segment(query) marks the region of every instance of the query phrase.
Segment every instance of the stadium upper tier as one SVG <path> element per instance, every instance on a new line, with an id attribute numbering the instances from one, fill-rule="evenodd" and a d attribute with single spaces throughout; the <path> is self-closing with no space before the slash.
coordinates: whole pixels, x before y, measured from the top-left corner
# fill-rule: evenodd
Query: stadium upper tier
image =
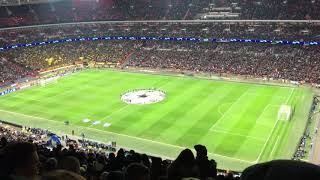
<path id="1" fill-rule="evenodd" d="M 70 22 L 96 21 L 115 20 L 180 20 L 203 19 L 289 19 L 302 20 L 319 19 L 320 15 L 320 1 L 316 0 L 300 1 L 296 0 L 286 1 L 268 0 L 256 1 L 234 0 L 224 0 L 220 1 L 204 0 L 199 1 L 195 0 L 168 0 L 158 1 L 150 0 L 130 1 L 110 0 L 88 1 L 72 0 L 66 1 L 36 4 L 30 4 L 16 5 L 20 3 L 2 3 L 0 6 L 0 27 L 16 26 Z"/>
<path id="2" fill-rule="evenodd" d="M 84 41 L 58 43 L 12 49 L 0 52 L 0 79 L 1 85 L 10 84 L 21 78 L 35 76 L 38 70 L 74 63 L 80 61 L 85 63 L 92 62 L 109 62 L 121 67 L 129 66 L 147 68 L 161 68 L 187 71 L 211 73 L 221 75 L 225 73 L 230 74 L 266 78 L 282 79 L 312 83 L 320 83 L 320 67 L 318 62 L 319 52 L 319 46 L 293 45 L 284 45 L 269 43 L 229 43 L 222 41 L 214 43 L 210 42 L 173 41 L 109 40 L 103 40 L 87 41 L 86 37 L 117 36 L 136 36 L 177 37 L 228 38 L 257 39 L 303 41 L 314 41 L 319 42 L 317 27 L 317 22 L 275 22 L 265 21 L 259 22 L 243 21 L 236 23 L 232 21 L 222 21 L 220 22 L 147 22 L 117 22 L 85 23 L 63 24 L 17 28 L 9 28 L 0 30 L 0 47 L 16 44 L 39 42 L 73 38 L 84 38 Z"/>
<path id="3" fill-rule="evenodd" d="M 37 41 L 41 41 L 61 39 L 87 37 L 114 36 L 142 36 L 165 37 L 183 37 L 206 38 L 226 38 L 254 39 L 267 40 L 312 41 L 320 41 L 319 29 L 320 21 L 259 21 L 229 20 L 227 21 L 128 21 L 124 22 L 120 21 L 116 22 L 109 22 L 71 23 L 47 25 L 31 26 L 16 28 L 12 28 L 0 29 L 0 47 L 6 46 L 19 43 L 31 43 Z"/>

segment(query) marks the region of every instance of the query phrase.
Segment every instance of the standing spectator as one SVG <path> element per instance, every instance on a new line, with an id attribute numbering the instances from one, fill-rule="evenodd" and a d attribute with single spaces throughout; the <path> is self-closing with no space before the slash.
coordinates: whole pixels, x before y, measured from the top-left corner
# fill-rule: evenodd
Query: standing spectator
<path id="1" fill-rule="evenodd" d="M 196 164 L 197 164 L 199 168 L 200 174 L 201 179 L 214 178 L 216 177 L 217 173 L 216 165 L 217 165 L 215 161 L 213 160 L 208 160 L 207 154 L 207 150 L 205 146 L 201 145 L 195 145 L 194 147 L 197 153 L 196 158 Z"/>
<path id="2" fill-rule="evenodd" d="M 196 164 L 195 158 L 191 150 L 190 149 L 186 149 L 182 151 L 173 163 L 169 166 L 168 171 L 168 180 L 181 180 L 181 179 L 190 177 L 199 178 L 200 176 L 200 174 L 198 166 Z"/>

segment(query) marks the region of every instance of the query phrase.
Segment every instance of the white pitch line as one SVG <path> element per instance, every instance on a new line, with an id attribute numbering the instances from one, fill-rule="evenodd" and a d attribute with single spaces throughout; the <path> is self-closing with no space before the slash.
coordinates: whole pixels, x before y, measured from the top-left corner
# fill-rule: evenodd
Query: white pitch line
<path id="1" fill-rule="evenodd" d="M 273 154 L 275 149 L 276 149 L 276 148 L 278 144 L 279 137 L 277 137 L 277 139 L 270 154 L 269 157 L 270 160 L 270 156 L 271 158 Z"/>
<path id="2" fill-rule="evenodd" d="M 66 95 L 71 93 L 75 90 L 73 89 L 69 89 L 71 90 L 65 90 L 64 92 L 60 93 L 58 93 L 55 95 L 48 97 L 47 96 L 41 97 L 37 99 L 23 98 L 19 97 L 19 95 L 13 95 L 13 97 L 24 99 L 38 101 L 40 101 L 44 99 L 53 98 L 59 96 L 66 96 Z M 38 87 L 40 92 L 44 92 L 46 91 L 42 90 L 42 88 L 46 88 L 47 87 L 43 87 L 39 85 L 35 85 L 30 87 Z M 78 89 L 81 90 L 85 88 L 85 86 L 82 86 Z M 65 76 L 60 78 L 59 79 L 65 78 L 70 76 Z M 22 91 L 21 89 L 19 92 Z"/>
<path id="3" fill-rule="evenodd" d="M 247 88 L 246 92 L 245 92 L 240 96 L 238 97 L 236 101 L 234 101 L 234 102 L 224 114 L 213 124 L 209 130 L 211 131 L 212 130 L 217 126 L 217 123 L 218 125 L 220 121 L 224 118 L 227 113 L 228 115 L 229 110 L 230 112 L 232 108 L 246 93 L 247 95 L 248 90 Z"/>
<path id="4" fill-rule="evenodd" d="M 128 104 L 127 104 L 122 107 L 116 110 L 102 118 L 102 120 L 108 120 L 106 119 L 110 117 L 114 114 L 122 111 L 130 105 Z"/>
<path id="5" fill-rule="evenodd" d="M 245 135 L 237 133 L 233 133 L 228 131 L 222 130 L 217 130 L 215 129 L 210 131 L 220 133 L 232 135 L 236 136 L 249 138 L 260 141 L 265 142 L 265 139 L 264 138 L 260 138 L 252 136 Z"/>
<path id="6" fill-rule="evenodd" d="M 278 125 L 279 119 L 277 118 L 276 122 L 275 122 L 273 127 L 270 133 L 270 134 L 264 144 L 262 149 L 259 154 L 255 162 L 256 164 L 258 162 L 261 156 L 264 151 L 265 147 L 266 149 L 267 144 L 269 141 L 273 133 L 276 128 L 277 123 Z"/>
<path id="7" fill-rule="evenodd" d="M 222 104 L 218 107 L 218 111 L 221 116 L 223 116 L 224 113 L 221 112 L 221 106 L 228 104 L 231 104 L 236 102 L 234 101 L 230 102 L 227 102 Z"/>
<path id="8" fill-rule="evenodd" d="M 112 134 L 117 136 L 121 136 L 138 140 L 146 142 L 150 142 L 155 144 L 159 144 L 165 146 L 177 148 L 181 149 L 185 149 L 188 147 L 179 146 L 165 143 L 161 142 L 159 142 L 147 139 L 137 137 L 124 134 L 121 134 L 108 131 L 92 128 L 87 127 L 87 129 L 91 129 L 90 130 L 103 132 L 108 134 Z M 28 117 L 39 119 L 44 119 L 42 120 L 50 121 L 56 123 L 64 123 L 62 122 L 53 120 L 45 118 L 29 115 L 24 114 L 0 109 L 0 111 L 23 116 Z M 217 156 L 238 161 L 247 163 L 251 164 L 255 163 L 253 161 L 249 161 L 235 158 L 222 155 L 218 154 L 210 153 L 208 152 L 209 155 Z"/>
<path id="9" fill-rule="evenodd" d="M 276 124 L 277 125 L 279 121 L 278 117 L 272 129 L 270 134 L 265 143 L 260 153 L 255 162 L 256 163 L 258 163 L 259 160 L 267 145 L 267 144 L 269 141 L 273 133 L 276 128 Z M 296 89 L 292 88 L 291 87 L 291 92 L 287 99 L 286 100 L 286 105 L 290 99 L 292 95 L 294 90 Z"/>
<path id="10" fill-rule="evenodd" d="M 292 96 L 295 89 L 296 88 L 291 88 L 291 92 L 287 99 L 286 100 L 286 105 L 288 105 L 288 103 L 291 97 Z"/>
<path id="11" fill-rule="evenodd" d="M 273 106 L 276 107 L 281 105 L 279 105 L 267 104 L 260 115 L 258 117 L 256 121 L 256 124 L 260 124 L 266 126 L 265 124 L 261 123 L 259 123 L 259 120 L 268 108 Z"/>
<path id="12" fill-rule="evenodd" d="M 123 110 L 129 106 L 129 104 L 126 104 L 126 105 L 120 108 L 115 111 L 114 110 L 111 114 L 107 115 L 101 119 L 106 119 L 110 117 L 114 114 L 119 112 Z M 168 81 L 166 81 L 166 83 L 162 85 L 158 87 L 155 88 L 159 89 L 160 89 L 160 88 L 165 86 L 165 84 L 167 84 Z M 163 80 L 159 79 L 160 80 L 156 81 L 155 85 L 156 84 L 161 81 Z"/>

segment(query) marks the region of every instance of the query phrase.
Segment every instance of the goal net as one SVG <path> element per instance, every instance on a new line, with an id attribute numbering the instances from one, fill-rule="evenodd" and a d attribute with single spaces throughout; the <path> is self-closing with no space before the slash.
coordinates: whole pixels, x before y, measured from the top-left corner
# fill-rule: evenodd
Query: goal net
<path id="1" fill-rule="evenodd" d="M 58 81 L 58 77 L 52 77 L 50 78 L 45 79 L 41 79 L 40 78 L 39 83 L 41 86 L 45 86 L 50 83 L 56 83 Z"/>
<path id="2" fill-rule="evenodd" d="M 287 105 L 281 105 L 279 110 L 278 113 L 278 120 L 283 120 L 287 121 L 290 120 L 292 114 L 292 110 L 291 106 Z"/>

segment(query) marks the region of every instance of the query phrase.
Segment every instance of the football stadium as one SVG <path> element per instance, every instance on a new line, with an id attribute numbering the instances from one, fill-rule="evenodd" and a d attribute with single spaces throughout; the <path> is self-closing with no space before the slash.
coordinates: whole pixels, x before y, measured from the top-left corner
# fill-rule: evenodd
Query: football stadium
<path id="1" fill-rule="evenodd" d="M 197 179 L 302 179 L 306 177 L 320 178 L 320 136 L 318 132 L 320 116 L 320 68 L 319 1 L 308 1 L 303 4 L 299 1 L 258 1 L 216 0 L 192 1 L 166 0 L 160 1 L 66 0 L 8 1 L 0 2 L 0 179 L 53 179 L 113 179 L 117 180 L 178 179 L 192 178 Z"/>

